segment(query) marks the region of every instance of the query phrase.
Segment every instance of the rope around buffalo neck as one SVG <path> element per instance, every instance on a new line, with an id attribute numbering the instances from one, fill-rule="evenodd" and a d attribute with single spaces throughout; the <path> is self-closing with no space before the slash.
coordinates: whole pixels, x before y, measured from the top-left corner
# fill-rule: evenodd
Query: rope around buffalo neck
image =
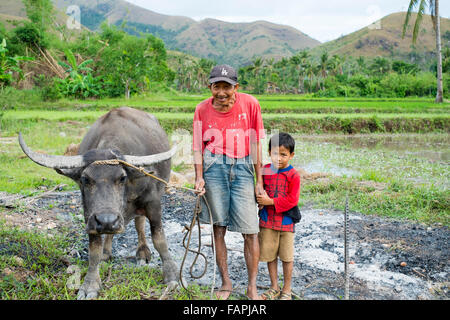
<path id="1" fill-rule="evenodd" d="M 195 253 L 196 255 L 190 267 L 190 274 L 192 278 L 197 279 L 203 277 L 207 270 L 207 258 L 201 251 L 201 234 L 200 221 L 196 219 L 198 215 L 202 211 L 200 197 L 202 197 L 208 209 L 209 213 L 211 228 L 212 249 L 214 257 L 214 262 L 213 281 L 211 286 L 210 295 L 211 299 L 213 299 L 213 293 L 215 285 L 216 271 L 216 255 L 213 223 L 211 210 L 205 196 L 203 195 L 198 195 L 190 227 L 184 226 L 187 232 L 183 239 L 183 247 L 186 249 L 183 258 L 180 268 L 179 276 L 182 287 L 187 291 L 190 291 L 185 287 L 182 274 L 183 268 L 188 251 Z M 190 188 L 177 186 L 169 184 L 168 182 L 148 172 L 142 167 L 137 167 L 125 161 L 118 159 L 114 159 L 112 160 L 99 160 L 92 163 L 95 165 L 117 165 L 121 164 L 134 169 L 156 180 L 165 184 L 167 188 L 175 188 L 187 190 L 195 193 L 197 190 Z M 198 227 L 198 236 L 199 242 L 197 252 L 189 248 L 192 230 L 197 220 Z M 202 256 L 205 262 L 203 272 L 198 276 L 193 275 L 193 268 L 195 265 L 199 256 Z M 188 241 L 186 245 L 185 240 L 188 236 Z"/>

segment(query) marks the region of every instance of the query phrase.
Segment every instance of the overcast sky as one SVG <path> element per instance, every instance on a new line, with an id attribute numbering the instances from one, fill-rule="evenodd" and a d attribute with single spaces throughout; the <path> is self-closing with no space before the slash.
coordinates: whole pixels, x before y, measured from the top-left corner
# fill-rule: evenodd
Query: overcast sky
<path id="1" fill-rule="evenodd" d="M 410 0 L 284 0 L 227 0 L 223 1 L 205 0 L 125 0 L 132 3 L 156 12 L 169 15 L 178 15 L 190 17 L 198 21 L 208 17 L 230 22 L 250 22 L 258 20 L 263 20 L 291 26 L 322 42 L 329 41 L 367 26 L 385 16 L 391 13 L 406 10 Z M 440 15 L 448 18 L 450 14 L 450 1 L 440 1 Z"/>

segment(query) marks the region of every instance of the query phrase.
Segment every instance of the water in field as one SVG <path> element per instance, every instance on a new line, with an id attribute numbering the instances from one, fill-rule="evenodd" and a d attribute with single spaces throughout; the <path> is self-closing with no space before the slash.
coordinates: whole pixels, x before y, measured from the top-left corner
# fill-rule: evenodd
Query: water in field
<path id="1" fill-rule="evenodd" d="M 296 153 L 293 161 L 295 166 L 303 169 L 309 173 L 316 172 L 327 173 L 340 176 L 349 176 L 360 177 L 364 180 L 370 180 L 380 182 L 387 182 L 392 178 L 401 181 L 427 185 L 432 184 L 447 189 L 450 183 L 450 136 L 446 134 L 404 134 L 330 135 L 304 135 L 298 134 L 294 135 L 296 142 Z"/>

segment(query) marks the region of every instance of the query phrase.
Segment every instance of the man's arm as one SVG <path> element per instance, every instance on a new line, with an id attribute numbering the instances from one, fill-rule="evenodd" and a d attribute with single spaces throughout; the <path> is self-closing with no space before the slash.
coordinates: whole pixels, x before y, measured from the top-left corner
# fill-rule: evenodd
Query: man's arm
<path id="1" fill-rule="evenodd" d="M 260 140 L 257 140 L 257 142 L 251 143 L 250 148 L 251 146 L 250 154 L 251 152 L 252 161 L 254 166 L 256 179 L 255 190 L 256 195 L 260 195 L 264 194 L 263 180 L 262 175 L 262 152 Z"/>

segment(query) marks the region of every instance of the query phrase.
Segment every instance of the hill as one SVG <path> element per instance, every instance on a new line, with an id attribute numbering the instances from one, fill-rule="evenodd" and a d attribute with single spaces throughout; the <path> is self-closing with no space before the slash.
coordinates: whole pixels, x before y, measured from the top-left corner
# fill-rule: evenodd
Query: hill
<path id="1" fill-rule="evenodd" d="M 54 0 L 58 8 L 64 12 L 69 5 L 79 5 L 81 13 L 81 23 L 92 30 L 96 30 L 104 20 L 120 26 L 125 20 L 127 24 L 127 31 L 132 34 L 143 32 L 151 33 L 163 39 L 168 49 L 179 50 L 193 55 L 231 64 L 237 67 L 250 63 L 254 56 L 261 56 L 265 58 L 279 58 L 292 55 L 301 49 L 312 48 L 320 44 L 320 42 L 291 27 L 262 21 L 258 21 L 250 23 L 230 23 L 212 19 L 206 19 L 198 22 L 188 17 L 163 15 L 134 5 L 122 0 Z"/>
<path id="2" fill-rule="evenodd" d="M 434 55 L 435 47 L 435 33 L 433 29 L 431 19 L 429 15 L 424 15 L 422 22 L 421 29 L 416 44 L 412 45 L 412 32 L 416 16 L 417 15 L 413 13 L 404 38 L 402 40 L 402 30 L 406 12 L 399 12 L 388 15 L 373 24 L 354 32 L 331 41 L 321 44 L 310 51 L 314 55 L 318 55 L 325 51 L 331 55 L 336 54 L 357 57 L 361 56 L 368 57 L 372 57 L 381 56 L 407 60 L 418 63 L 423 63 Z M 441 18 L 441 34 L 444 35 L 446 31 L 450 31 L 450 19 Z"/>
<path id="3" fill-rule="evenodd" d="M 0 21 L 7 29 L 11 29 L 15 27 L 15 22 L 19 21 L 23 21 L 27 20 L 26 10 L 21 0 L 0 0 Z M 66 26 L 67 19 L 69 18 L 65 13 L 65 11 L 59 10 L 55 10 L 55 15 L 52 22 L 52 28 L 49 28 L 52 33 L 59 34 L 62 32 L 64 32 L 66 39 L 71 37 L 80 31 L 76 29 L 71 29 L 69 30 Z"/>

